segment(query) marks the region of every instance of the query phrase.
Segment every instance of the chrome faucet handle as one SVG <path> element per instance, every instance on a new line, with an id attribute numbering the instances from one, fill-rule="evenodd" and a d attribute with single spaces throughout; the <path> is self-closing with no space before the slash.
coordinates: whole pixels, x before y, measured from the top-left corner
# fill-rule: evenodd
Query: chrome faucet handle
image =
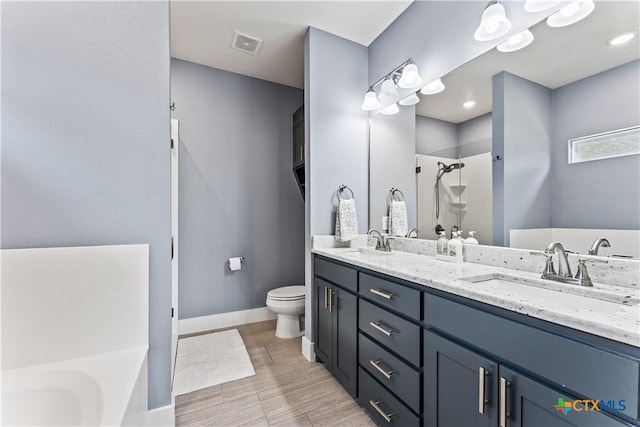
<path id="1" fill-rule="evenodd" d="M 545 278 L 552 275 L 556 275 L 556 274 L 553 263 L 553 253 L 541 252 L 535 252 L 531 251 L 530 255 L 546 256 L 546 262 L 544 270 L 542 274 L 542 278 Z"/>
<path id="2" fill-rule="evenodd" d="M 588 274 L 586 263 L 586 259 L 578 259 L 578 269 L 575 278 L 579 280 L 579 285 L 589 287 L 593 287 L 593 284 Z"/>

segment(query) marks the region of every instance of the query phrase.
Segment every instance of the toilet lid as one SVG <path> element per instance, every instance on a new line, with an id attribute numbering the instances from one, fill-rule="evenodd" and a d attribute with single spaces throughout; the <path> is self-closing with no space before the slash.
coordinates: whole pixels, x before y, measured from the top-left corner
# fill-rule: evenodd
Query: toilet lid
<path id="1" fill-rule="evenodd" d="M 305 286 L 286 286 L 284 287 L 277 288 L 268 292 L 268 298 L 275 300 L 295 300 L 304 299 L 305 295 Z"/>

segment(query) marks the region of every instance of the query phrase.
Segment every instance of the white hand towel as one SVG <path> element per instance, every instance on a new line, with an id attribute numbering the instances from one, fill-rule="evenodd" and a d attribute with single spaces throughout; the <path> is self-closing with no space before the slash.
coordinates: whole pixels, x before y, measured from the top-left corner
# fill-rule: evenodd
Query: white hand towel
<path id="1" fill-rule="evenodd" d="M 357 237 L 358 231 L 357 217 L 355 203 L 354 199 L 341 199 L 339 202 L 336 214 L 336 227 L 335 236 L 336 240 L 343 242 L 347 242 Z"/>
<path id="2" fill-rule="evenodd" d="M 405 236 L 408 232 L 408 222 L 406 205 L 407 204 L 403 201 L 392 200 L 389 210 L 389 234 L 393 236 Z"/>

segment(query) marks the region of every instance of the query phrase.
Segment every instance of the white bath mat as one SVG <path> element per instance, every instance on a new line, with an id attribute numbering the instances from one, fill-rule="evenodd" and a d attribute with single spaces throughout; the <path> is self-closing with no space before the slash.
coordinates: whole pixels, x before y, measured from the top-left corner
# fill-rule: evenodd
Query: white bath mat
<path id="1" fill-rule="evenodd" d="M 181 395 L 223 383 L 255 375 L 255 372 L 248 353 L 238 330 L 234 329 L 226 331 L 179 339 L 173 386 L 174 395 Z"/>

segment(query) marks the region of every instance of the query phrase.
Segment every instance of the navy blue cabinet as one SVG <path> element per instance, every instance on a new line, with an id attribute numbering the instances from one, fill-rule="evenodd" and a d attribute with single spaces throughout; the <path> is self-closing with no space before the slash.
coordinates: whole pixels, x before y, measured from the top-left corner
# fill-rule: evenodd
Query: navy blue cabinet
<path id="1" fill-rule="evenodd" d="M 608 415 L 600 405 L 589 399 L 581 400 L 558 391 L 504 365 L 429 331 L 424 330 L 424 343 L 425 370 L 424 383 L 425 427 L 455 427 L 459 426 L 488 427 L 563 427 L 576 426 L 593 427 L 622 426 L 627 424 Z"/>
<path id="2" fill-rule="evenodd" d="M 357 297 L 348 291 L 322 278 L 316 276 L 314 280 L 315 320 L 315 350 L 317 358 L 324 363 L 326 367 L 336 378 L 349 393 L 355 397 L 357 390 Z"/>

